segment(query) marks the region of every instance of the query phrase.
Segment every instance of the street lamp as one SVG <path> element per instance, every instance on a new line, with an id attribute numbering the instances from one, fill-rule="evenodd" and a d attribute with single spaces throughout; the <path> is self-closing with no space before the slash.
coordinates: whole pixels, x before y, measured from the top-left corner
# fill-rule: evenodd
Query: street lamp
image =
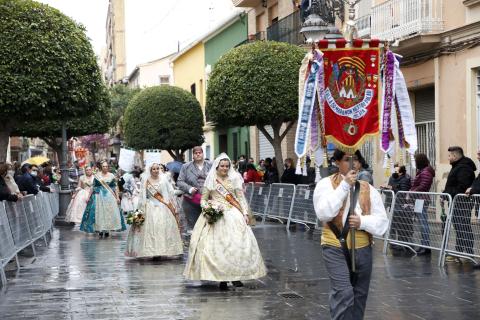
<path id="1" fill-rule="evenodd" d="M 320 4 L 318 0 L 312 0 L 309 10 L 309 14 L 303 23 L 300 31 L 304 36 L 307 43 L 316 43 L 320 40 L 323 39 L 328 32 L 329 31 L 328 24 L 319 14 L 320 10 Z"/>

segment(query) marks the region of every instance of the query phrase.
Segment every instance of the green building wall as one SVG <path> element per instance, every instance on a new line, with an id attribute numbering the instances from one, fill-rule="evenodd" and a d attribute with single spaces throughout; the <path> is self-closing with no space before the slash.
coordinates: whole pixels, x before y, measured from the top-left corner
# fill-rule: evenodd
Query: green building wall
<path id="1" fill-rule="evenodd" d="M 217 61 L 219 60 L 221 56 L 233 48 L 246 41 L 248 37 L 248 27 L 247 14 L 239 15 L 239 19 L 204 43 L 205 53 L 205 66 L 210 65 L 213 70 Z M 212 152 L 212 159 L 222 152 L 226 152 L 232 159 L 236 159 L 241 155 L 250 155 L 249 127 L 233 127 L 229 128 L 216 128 L 214 135 L 214 144 Z M 207 87 L 208 89 L 208 80 Z"/>

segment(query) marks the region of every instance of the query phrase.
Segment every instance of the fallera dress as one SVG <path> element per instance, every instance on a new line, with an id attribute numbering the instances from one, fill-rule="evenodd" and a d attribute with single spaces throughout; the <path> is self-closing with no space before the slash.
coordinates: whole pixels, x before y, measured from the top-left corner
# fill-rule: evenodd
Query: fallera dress
<path id="1" fill-rule="evenodd" d="M 131 226 L 129 231 L 125 255 L 136 258 L 162 256 L 175 256 L 183 254 L 183 244 L 179 228 L 175 217 L 171 210 L 164 204 L 155 198 L 147 189 L 147 181 L 152 185 L 154 189 L 160 193 L 164 201 L 168 203 L 174 203 L 174 191 L 172 186 L 165 174 L 160 174 L 158 181 L 146 179 L 147 180 L 141 184 L 139 209 L 143 211 L 145 215 L 145 222 L 140 226 Z"/>
<path id="2" fill-rule="evenodd" d="M 113 192 L 116 188 L 116 181 L 114 176 L 111 172 L 106 175 L 98 174 L 94 176 L 93 189 L 92 195 L 88 201 L 81 223 L 80 230 L 89 233 L 115 231 L 122 231 L 126 230 L 126 227 L 124 219 L 120 212 L 120 210 Z"/>
<path id="3" fill-rule="evenodd" d="M 215 224 L 209 224 L 203 215 L 201 214 L 194 227 L 190 242 L 189 255 L 184 275 L 187 279 L 194 280 L 223 281 L 237 281 L 254 279 L 266 276 L 266 268 L 255 237 L 250 226 L 245 221 L 243 214 L 229 203 L 217 190 L 211 190 L 204 188 L 202 199 L 202 203 L 209 200 L 225 207 L 224 215 Z M 241 190 L 235 190 L 231 181 L 227 179 L 222 183 L 225 188 L 237 198 L 243 209 L 247 210 L 247 204 Z"/>
<path id="4" fill-rule="evenodd" d="M 84 212 L 87 205 L 88 198 L 92 189 L 94 177 L 88 177 L 84 175 L 80 179 L 80 187 L 78 187 L 74 198 L 71 200 L 66 213 L 66 221 L 76 223 L 81 223 Z"/>

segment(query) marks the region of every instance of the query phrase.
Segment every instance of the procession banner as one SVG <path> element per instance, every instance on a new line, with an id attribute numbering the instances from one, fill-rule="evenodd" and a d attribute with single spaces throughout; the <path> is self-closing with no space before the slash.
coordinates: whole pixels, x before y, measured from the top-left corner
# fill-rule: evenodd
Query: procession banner
<path id="1" fill-rule="evenodd" d="M 325 137 L 340 148 L 352 151 L 359 148 L 366 138 L 373 137 L 379 133 L 379 68 L 380 62 L 379 56 L 380 50 L 377 46 L 372 48 L 345 48 L 323 49 L 325 85 L 324 107 L 325 131 Z"/>
<path id="2" fill-rule="evenodd" d="M 161 162 L 161 151 L 157 150 L 147 150 L 149 151 L 145 151 L 144 156 L 145 166 L 147 167 L 154 163 L 160 164 Z"/>
<path id="3" fill-rule="evenodd" d="M 134 168 L 135 152 L 136 151 L 128 149 L 122 148 L 120 149 L 119 162 L 119 167 L 123 170 L 127 172 L 131 172 Z"/>

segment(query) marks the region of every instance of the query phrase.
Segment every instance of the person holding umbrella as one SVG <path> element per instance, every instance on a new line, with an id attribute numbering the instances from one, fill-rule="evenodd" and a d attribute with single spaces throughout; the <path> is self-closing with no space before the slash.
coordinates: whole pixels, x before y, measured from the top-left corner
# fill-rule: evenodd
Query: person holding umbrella
<path id="1" fill-rule="evenodd" d="M 382 236 L 386 231 L 389 223 L 381 196 L 375 188 L 364 181 L 358 181 L 358 172 L 350 169 L 350 156 L 337 148 L 333 157 L 338 168 L 339 172 L 323 179 L 316 185 L 313 198 L 315 212 L 320 221 L 326 222 L 321 238 L 321 243 L 323 250 L 323 257 L 330 280 L 331 285 L 330 296 L 330 311 L 332 319 L 363 319 L 369 288 L 372 266 L 372 235 Z M 356 272 L 352 272 L 351 267 L 350 240 L 349 227 L 357 229 L 355 233 L 355 258 Z M 349 191 L 353 185 L 355 189 L 353 198 L 354 204 L 354 214 L 349 214 L 350 201 Z M 358 167 L 358 160 L 354 155 L 354 167 Z"/>

